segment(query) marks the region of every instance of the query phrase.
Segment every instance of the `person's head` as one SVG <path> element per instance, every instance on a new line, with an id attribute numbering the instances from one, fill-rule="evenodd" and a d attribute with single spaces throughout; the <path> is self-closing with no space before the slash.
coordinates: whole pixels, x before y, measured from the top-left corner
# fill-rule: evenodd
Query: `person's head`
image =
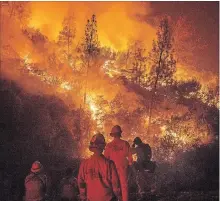
<path id="1" fill-rule="evenodd" d="M 138 145 L 142 143 L 142 140 L 138 137 L 136 137 L 133 142 L 135 145 Z"/>
<path id="2" fill-rule="evenodd" d="M 42 172 L 43 170 L 43 166 L 39 161 L 35 161 L 32 165 L 31 170 L 31 172 L 36 173 Z"/>
<path id="3" fill-rule="evenodd" d="M 104 136 L 102 134 L 98 133 L 99 134 L 95 134 L 92 138 L 90 142 L 89 149 L 91 152 L 98 153 L 102 153 L 105 148 L 106 144 Z"/>
<path id="4" fill-rule="evenodd" d="M 118 125 L 116 125 L 112 127 L 110 134 L 110 136 L 116 138 L 120 138 L 121 136 L 122 130 L 120 126 Z"/>

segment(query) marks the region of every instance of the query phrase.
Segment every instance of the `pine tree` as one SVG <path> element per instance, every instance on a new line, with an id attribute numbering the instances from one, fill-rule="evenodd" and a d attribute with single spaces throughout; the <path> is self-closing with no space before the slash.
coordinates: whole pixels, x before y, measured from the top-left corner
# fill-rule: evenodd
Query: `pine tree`
<path id="1" fill-rule="evenodd" d="M 31 15 L 31 11 L 29 6 L 29 2 L 16 2 L 10 1 L 12 2 L 8 2 L 8 10 L 10 18 L 14 18 L 18 20 L 20 23 L 22 27 L 22 28 L 26 26 Z"/>
<path id="2" fill-rule="evenodd" d="M 75 37 L 76 31 L 74 20 L 74 17 L 72 16 L 67 16 L 69 17 L 65 17 L 63 21 L 63 29 L 60 31 L 59 35 L 58 44 L 64 49 L 64 53 L 67 59 L 69 64 L 70 64 L 71 56 L 71 48 L 73 44 L 73 41 Z"/>
<path id="3" fill-rule="evenodd" d="M 142 48 L 140 44 L 139 46 L 138 43 L 135 43 L 133 54 L 132 69 L 132 80 L 133 82 L 138 84 L 141 85 L 142 83 L 143 76 L 146 68 L 146 57 L 144 55 L 145 49 Z"/>
<path id="4" fill-rule="evenodd" d="M 158 86 L 165 86 L 171 84 L 172 84 L 173 78 L 173 74 L 175 73 L 176 69 L 176 61 L 173 56 L 173 52 L 172 42 L 173 42 L 171 29 L 168 23 L 168 19 L 164 18 L 161 22 L 159 28 L 157 32 L 157 41 L 153 41 L 153 46 L 152 50 L 149 55 L 149 59 L 151 67 L 151 69 L 148 77 L 147 82 L 150 86 L 152 89 L 152 93 L 150 102 L 149 107 L 149 115 L 148 132 L 150 132 L 150 127 L 152 115 L 153 103 L 157 90 Z"/>
<path id="5" fill-rule="evenodd" d="M 85 32 L 84 40 L 82 45 L 83 47 L 83 54 L 86 64 L 87 62 L 87 67 L 90 68 L 90 65 L 89 65 L 92 59 L 94 59 L 99 53 L 99 44 L 97 30 L 97 25 L 96 16 L 94 15 L 93 14 L 91 20 L 88 20 L 86 25 Z"/>
<path id="6" fill-rule="evenodd" d="M 85 86 L 84 101 L 84 105 L 86 102 L 87 80 L 89 72 L 90 69 L 92 65 L 91 65 L 95 60 L 99 54 L 100 52 L 98 36 L 97 29 L 97 25 L 96 16 L 93 14 L 91 18 L 91 20 L 88 20 L 86 25 L 84 39 L 83 38 L 82 49 L 82 58 L 84 65 L 86 69 L 86 81 Z"/>
<path id="7" fill-rule="evenodd" d="M 137 84 L 142 85 L 144 77 L 144 73 L 146 70 L 146 63 L 147 59 L 145 55 L 144 57 L 145 50 L 143 47 L 142 43 L 139 41 L 135 41 L 134 44 L 130 45 L 126 53 L 124 53 L 125 70 L 122 70 L 122 71 L 131 81 L 132 82 Z"/>

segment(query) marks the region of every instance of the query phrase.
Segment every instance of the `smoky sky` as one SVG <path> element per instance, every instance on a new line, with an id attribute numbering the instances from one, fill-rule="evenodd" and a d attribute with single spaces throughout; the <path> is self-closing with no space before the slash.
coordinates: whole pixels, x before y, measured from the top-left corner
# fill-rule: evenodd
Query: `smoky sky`
<path id="1" fill-rule="evenodd" d="M 193 23 L 196 33 L 201 39 L 201 43 L 206 44 L 202 51 L 198 49 L 194 54 L 196 58 L 197 62 L 197 70 L 211 71 L 216 74 L 218 73 L 219 65 L 219 2 L 151 2 L 152 12 L 151 16 L 152 18 L 164 15 L 168 15 L 174 20 L 181 16 L 185 16 Z"/>
<path id="2" fill-rule="evenodd" d="M 76 32 L 76 36 L 74 40 L 75 45 L 81 42 L 84 32 L 86 23 L 92 14 L 96 14 L 99 40 L 102 45 L 109 47 L 117 51 L 126 51 L 128 47 L 134 40 L 139 40 L 143 42 L 147 52 L 151 50 L 152 42 L 156 37 L 156 30 L 158 29 L 159 19 L 165 15 L 170 17 L 172 22 L 177 22 L 182 17 L 186 18 L 185 27 L 183 23 L 183 33 L 188 24 L 192 26 L 195 33 L 192 40 L 183 42 L 187 46 L 179 50 L 177 47 L 176 50 L 178 61 L 177 75 L 179 72 L 179 78 L 196 78 L 205 85 L 209 84 L 215 87 L 217 82 L 218 75 L 219 57 L 219 2 L 30 2 L 31 16 L 27 26 L 37 29 L 51 41 L 57 41 L 59 33 L 62 28 L 62 23 L 64 18 L 72 13 L 75 19 Z M 16 34 L 16 39 L 10 38 L 11 43 L 14 49 L 18 52 L 24 52 L 22 57 L 35 48 L 30 45 L 29 49 L 22 45 L 25 40 L 17 40 L 19 34 Z M 33 54 L 31 59 L 41 60 L 42 58 Z M 12 33 L 16 33 L 18 29 L 14 27 Z M 177 33 L 181 32 L 181 24 L 178 28 Z M 184 61 L 180 59 L 180 55 L 183 55 Z M 182 40 L 177 37 L 177 42 Z M 4 34 L 7 35 L 7 30 Z M 179 46 L 174 45 L 174 48 Z M 191 60 L 195 61 L 192 64 Z M 214 80 L 214 82 L 209 81 Z"/>
<path id="3" fill-rule="evenodd" d="M 51 36 L 56 35 L 60 32 L 63 17 L 69 12 L 73 12 L 76 18 L 76 22 L 78 23 L 77 34 L 82 35 L 84 31 L 84 25 L 87 17 L 93 13 L 97 15 L 99 37 L 102 43 L 106 45 L 113 46 L 117 49 L 124 49 L 131 38 L 138 40 L 146 40 L 145 43 L 149 48 L 151 46 L 152 40 L 155 36 L 154 32 L 158 26 L 158 18 L 167 15 L 171 17 L 172 21 L 177 21 L 181 16 L 187 18 L 195 30 L 195 40 L 199 39 L 201 44 L 197 46 L 206 46 L 202 49 L 198 48 L 192 51 L 196 65 L 190 67 L 194 70 L 199 71 L 208 71 L 216 75 L 218 73 L 219 43 L 219 2 L 32 2 L 32 17 L 31 24 L 40 29 L 45 35 L 49 34 L 49 38 L 56 39 Z M 138 18 L 134 18 L 135 15 L 143 19 L 144 16 L 147 23 L 143 23 L 138 20 Z M 53 24 L 53 28 L 51 30 L 51 24 Z M 188 48 L 190 52 L 190 46 Z"/>

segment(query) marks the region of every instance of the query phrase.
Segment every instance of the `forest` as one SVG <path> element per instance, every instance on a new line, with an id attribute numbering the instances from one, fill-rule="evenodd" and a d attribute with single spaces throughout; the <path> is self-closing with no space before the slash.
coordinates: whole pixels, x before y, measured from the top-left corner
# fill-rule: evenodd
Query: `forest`
<path id="1" fill-rule="evenodd" d="M 219 97 L 218 75 L 208 71 L 196 70 L 191 67 L 196 65 L 197 56 L 194 52 L 205 49 L 207 45 L 200 43 L 200 37 L 186 17 L 182 16 L 175 20 L 168 15 L 161 16 L 153 22 L 153 26 L 141 24 L 132 20 L 125 20 L 123 30 L 111 30 L 111 24 L 116 20 L 90 11 L 83 17 L 74 12 L 74 6 L 84 9 L 83 4 L 76 5 L 72 1 L 73 10 L 69 9 L 63 16 L 60 26 L 53 24 L 43 29 L 39 28 L 38 21 L 46 21 L 46 17 L 42 13 L 40 18 L 34 18 L 36 12 L 33 8 L 32 2 L 1 2 L 1 21 L 0 46 L 1 50 L 0 85 L 0 114 L 1 150 L 0 154 L 1 176 L 4 181 L 4 196 L 13 189 L 8 200 L 17 200 L 21 196 L 23 179 L 28 172 L 32 162 L 38 159 L 59 179 L 60 172 L 70 165 L 77 167 L 81 159 L 89 156 L 88 144 L 92 136 L 98 132 L 102 133 L 108 142 L 111 141 L 110 130 L 116 124 L 121 125 L 123 132 L 121 137 L 132 144 L 134 138 L 138 136 L 152 147 L 153 153 L 153 160 L 157 162 L 156 177 L 156 190 L 158 194 L 174 196 L 174 192 L 201 192 L 192 194 L 191 200 L 218 200 L 219 174 Z M 141 37 L 134 37 L 135 31 L 131 30 L 130 22 L 136 31 L 141 33 Z M 180 195 L 178 200 L 189 200 L 188 195 Z M 105 35 L 104 26 L 112 35 L 112 39 Z M 132 5 L 133 1 L 123 5 L 126 9 Z M 165 198 L 163 200 L 177 200 L 177 198 Z M 91 9 L 97 5 L 91 3 Z M 124 19 L 123 13 L 120 20 Z"/>

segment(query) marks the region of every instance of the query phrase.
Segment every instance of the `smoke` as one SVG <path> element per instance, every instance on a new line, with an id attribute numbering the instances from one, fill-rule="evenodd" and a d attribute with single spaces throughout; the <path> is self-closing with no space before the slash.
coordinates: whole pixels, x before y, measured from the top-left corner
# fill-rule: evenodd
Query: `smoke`
<path id="1" fill-rule="evenodd" d="M 69 15 L 74 15 L 76 27 L 76 33 L 75 44 L 80 43 L 83 36 L 87 20 L 91 18 L 92 14 L 95 14 L 97 18 L 98 34 L 101 45 L 109 47 L 117 51 L 122 51 L 127 49 L 134 39 L 142 41 L 147 51 L 146 52 L 150 51 L 153 39 L 156 38 L 156 28 L 151 25 L 147 22 L 148 15 L 152 15 L 152 11 L 149 3 L 145 2 L 85 2 L 30 2 L 31 12 L 31 17 L 28 26 L 40 31 L 44 35 L 49 39 L 39 44 L 33 42 L 23 33 L 17 20 L 4 13 L 1 21 L 1 25 L 4 30 L 1 34 L 2 53 L 2 66 L 1 73 L 9 80 L 14 80 L 28 92 L 35 94 L 56 96 L 63 100 L 70 110 L 75 107 L 80 108 L 84 105 L 85 92 L 87 89 L 87 101 L 89 101 L 86 106 L 93 116 L 98 116 L 98 113 L 106 114 L 112 116 L 103 124 L 104 131 L 109 131 L 113 124 L 119 124 L 125 127 L 125 133 L 129 133 L 131 139 L 135 135 L 145 134 L 147 126 L 144 122 L 147 122 L 148 117 L 146 113 L 149 97 L 145 91 L 145 98 L 138 95 L 138 90 L 128 90 L 129 87 L 112 76 L 111 78 L 106 75 L 101 65 L 105 65 L 105 61 L 101 59 L 100 65 L 92 66 L 88 76 L 73 71 L 73 70 L 67 62 L 59 62 L 59 48 L 56 43 L 59 33 L 62 29 L 62 23 L 64 18 Z M 188 39 L 187 31 L 187 37 L 179 37 L 179 45 L 178 54 L 184 54 L 177 66 L 176 80 L 186 80 L 194 77 L 203 83 L 215 84 L 216 80 L 206 78 L 214 76 L 210 72 L 209 76 L 204 72 L 191 69 L 189 63 L 184 63 L 185 57 L 188 58 L 184 52 L 188 46 L 181 47 Z M 97 108 L 101 105 L 95 104 L 101 96 L 107 104 L 106 108 L 102 107 L 100 112 Z M 56 65 L 49 65 L 48 58 L 53 53 L 58 61 Z M 161 132 L 158 125 L 156 129 L 151 129 L 159 134 Z M 115 111 L 111 108 L 111 104 L 116 104 Z M 172 112 L 176 113 L 181 109 L 174 108 Z M 133 128 L 142 125 L 138 132 Z M 181 32 L 184 26 L 179 26 L 179 32 Z M 112 68 L 119 68 L 122 66 L 115 66 Z M 162 116 L 157 112 L 155 116 Z M 187 113 L 182 110 L 181 114 Z M 137 120 L 142 123 L 136 124 Z M 7 47 L 12 48 L 7 51 Z M 160 107 L 158 111 L 162 111 Z M 66 122 L 69 122 L 68 117 Z M 192 54 L 192 51 L 188 53 Z"/>
<path id="2" fill-rule="evenodd" d="M 31 8 L 32 12 L 30 24 L 29 25 L 39 29 L 44 34 L 52 40 L 57 40 L 59 32 L 62 28 L 62 22 L 64 18 L 68 15 L 72 15 L 75 17 L 76 29 L 76 41 L 82 38 L 85 29 L 85 25 L 88 19 L 94 14 L 97 16 L 99 40 L 103 46 L 108 46 L 116 50 L 125 50 L 132 39 L 133 40 L 143 40 L 146 44 L 147 47 L 151 47 L 152 39 L 155 37 L 156 29 L 142 20 L 139 20 L 141 16 L 147 17 L 147 15 L 151 13 L 150 3 L 146 2 L 99 2 L 31 2 Z"/>
<path id="3" fill-rule="evenodd" d="M 210 71 L 206 71 L 201 69 L 200 71 L 197 70 L 188 65 L 177 64 L 177 71 L 175 74 L 176 81 L 177 80 L 186 81 L 190 79 L 194 79 L 199 81 L 202 85 L 207 87 L 211 89 L 214 89 L 217 85 L 218 87 L 218 75 L 215 74 Z"/>
<path id="4" fill-rule="evenodd" d="M 158 16 L 154 19 L 155 23 L 150 24 L 148 19 L 151 19 L 155 15 L 149 2 L 77 2 L 30 2 L 31 17 L 28 25 L 40 30 L 41 33 L 48 37 L 49 41 L 57 41 L 58 35 L 62 28 L 63 18 L 69 15 L 73 15 L 75 19 L 76 29 L 76 37 L 74 40 L 76 46 L 80 42 L 84 34 L 85 26 L 88 19 L 95 13 L 97 17 L 98 34 L 101 45 L 109 47 L 117 51 L 121 51 L 126 50 L 133 40 L 139 40 L 143 42 L 147 51 L 151 51 L 152 40 L 156 38 L 156 31 L 158 24 L 156 24 Z M 175 41 L 174 46 L 178 60 L 178 66 L 176 76 L 178 80 L 188 78 L 190 79 L 194 77 L 198 79 L 202 83 L 211 87 L 218 85 L 217 76 L 210 72 L 208 76 L 211 79 L 207 79 L 207 72 L 200 71 L 197 53 L 198 54 L 198 49 L 205 48 L 201 43 L 199 35 L 193 26 L 192 22 L 188 22 L 187 19 L 181 16 L 177 21 L 172 23 L 175 28 L 174 36 L 176 40 Z M 23 58 L 30 53 L 32 61 L 42 62 L 44 55 L 42 55 L 42 50 L 44 47 L 36 51 L 36 47 L 32 47 L 32 44 L 23 35 L 19 27 L 19 23 L 14 22 L 6 15 L 2 19 L 4 32 L 0 33 L 2 34 L 1 41 L 4 47 L 4 42 L 9 43 L 10 45 L 18 55 L 16 56 Z M 46 49 L 50 53 L 54 48 L 50 43 Z M 44 68 L 44 64 L 39 67 Z M 202 45 L 204 47 L 198 47 Z"/>
<path id="5" fill-rule="evenodd" d="M 142 2 L 117 2 L 115 3 L 109 2 L 30 2 L 31 17 L 28 26 L 38 30 L 48 38 L 49 42 L 38 46 L 33 46 L 32 42 L 23 34 L 18 21 L 11 17 L 5 12 L 2 21 L 2 26 L 4 30 L 1 34 L 2 47 L 8 46 L 13 48 L 13 52 L 17 55 L 3 55 L 5 60 L 16 57 L 18 59 L 16 66 L 7 62 L 3 63 L 2 71 L 6 77 L 16 81 L 31 93 L 51 93 L 52 90 L 57 96 L 59 91 L 62 99 L 65 91 L 65 96 L 69 96 L 70 102 L 73 101 L 70 97 L 74 97 L 74 101 L 77 105 L 81 105 L 83 93 L 82 90 L 84 82 L 84 78 L 77 76 L 73 76 L 70 67 L 64 64 L 58 68 L 48 68 L 46 57 L 53 52 L 58 53 L 52 41 L 57 41 L 58 35 L 62 28 L 62 23 L 64 18 L 69 15 L 73 15 L 75 19 L 76 29 L 76 34 L 75 43 L 80 42 L 84 34 L 85 26 L 88 19 L 95 13 L 97 17 L 98 33 L 100 42 L 102 46 L 108 46 L 116 50 L 125 50 L 131 41 L 140 39 L 149 44 L 148 47 L 150 48 L 152 41 L 155 36 L 156 30 L 144 21 L 139 20 L 139 16 L 146 16 L 151 13 L 150 3 Z M 64 90 L 60 90 L 60 86 L 48 86 L 41 82 L 40 79 L 33 76 L 30 79 L 21 71 L 26 70 L 21 62 L 27 58 L 29 63 L 37 63 L 38 65 L 32 67 L 38 70 L 47 71 L 48 76 L 52 76 L 60 78 L 69 83 L 77 81 L 82 83 L 79 90 L 73 88 L 74 95 L 69 92 Z M 127 93 L 121 83 L 116 83 L 113 87 L 112 81 L 105 76 L 97 76 L 96 74 L 90 73 L 88 80 L 90 86 L 89 90 L 98 95 L 104 95 L 104 98 L 111 101 L 119 91 L 122 93 Z M 81 90 L 80 94 L 76 93 Z"/>

